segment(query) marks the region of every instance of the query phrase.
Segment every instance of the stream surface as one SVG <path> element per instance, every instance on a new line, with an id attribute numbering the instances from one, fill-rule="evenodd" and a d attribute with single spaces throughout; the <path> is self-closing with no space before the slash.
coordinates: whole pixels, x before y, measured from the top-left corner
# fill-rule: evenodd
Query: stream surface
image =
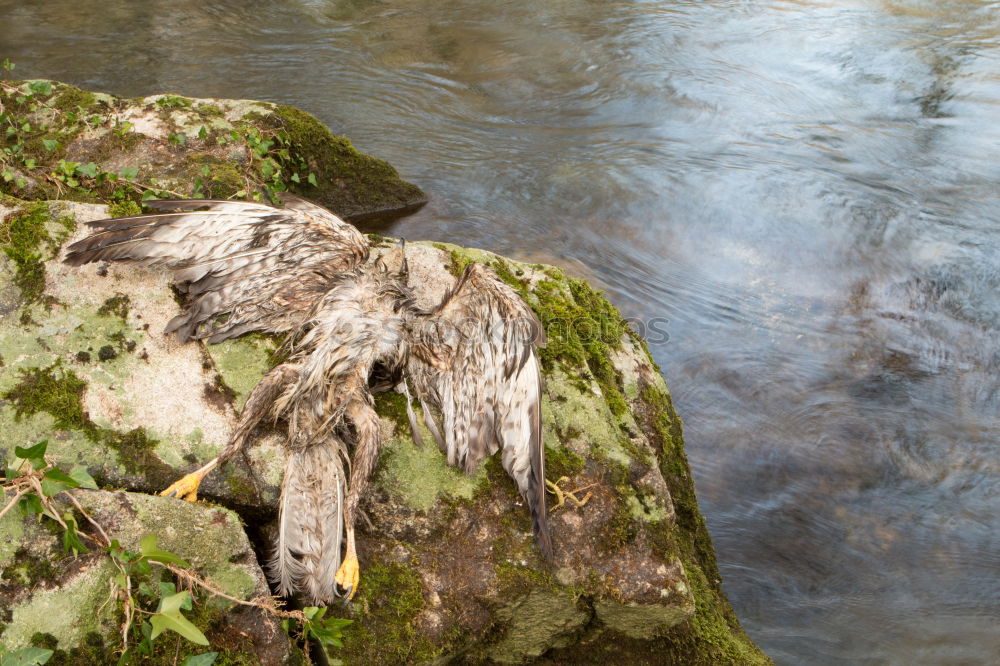
<path id="1" fill-rule="evenodd" d="M 749 634 L 778 664 L 994 664 L 1000 652 L 1000 459 L 997 446 L 1000 381 L 1000 3 L 981 0 L 830 0 L 658 2 L 485 0 L 193 1 L 0 0 L 0 55 L 17 63 L 16 76 L 53 78 L 126 96 L 160 93 L 272 100 L 305 108 L 425 189 L 432 200 L 422 211 L 387 228 L 392 235 L 477 246 L 526 260 L 556 263 L 596 282 L 630 318 L 667 318 L 670 339 L 651 341 L 686 426 L 688 452 L 730 599 Z"/>

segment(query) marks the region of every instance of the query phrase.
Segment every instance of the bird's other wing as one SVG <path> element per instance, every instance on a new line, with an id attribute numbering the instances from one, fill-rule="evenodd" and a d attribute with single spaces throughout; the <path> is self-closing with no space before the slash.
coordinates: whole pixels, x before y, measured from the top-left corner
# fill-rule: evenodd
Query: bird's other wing
<path id="1" fill-rule="evenodd" d="M 425 419 L 450 463 L 472 473 L 484 457 L 500 449 L 502 466 L 514 480 L 532 513 L 534 531 L 544 556 L 552 558 L 545 505 L 544 447 L 541 430 L 541 366 L 534 346 L 544 344 L 544 333 L 537 317 L 516 291 L 502 281 L 485 265 L 473 263 L 466 266 L 455 287 L 434 310 L 419 314 L 414 321 L 407 371 L 424 410 Z"/>
<path id="2" fill-rule="evenodd" d="M 89 222 L 95 233 L 71 245 L 64 260 L 73 266 L 96 261 L 134 261 L 149 266 L 164 266 L 172 270 L 174 279 L 186 287 L 190 299 L 184 311 L 168 324 L 167 332 L 176 331 L 181 340 L 206 339 L 212 344 L 256 329 L 281 333 L 292 329 L 308 314 L 315 301 L 326 292 L 335 276 L 359 266 L 369 257 L 369 243 L 356 228 L 322 208 L 297 197 L 285 195 L 286 208 L 251 202 L 215 200 L 166 200 L 145 202 L 147 207 L 165 212 Z"/>

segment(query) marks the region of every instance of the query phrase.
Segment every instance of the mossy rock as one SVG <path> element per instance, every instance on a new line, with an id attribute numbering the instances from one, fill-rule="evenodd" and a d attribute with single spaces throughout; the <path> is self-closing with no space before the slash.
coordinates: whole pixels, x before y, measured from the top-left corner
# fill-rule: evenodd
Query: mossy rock
<path id="1" fill-rule="evenodd" d="M 1 164 L 0 192 L 26 199 L 69 199 L 86 202 L 109 203 L 139 199 L 144 196 L 271 199 L 277 192 L 289 189 L 317 201 L 339 215 L 354 219 L 397 216 L 419 208 L 427 199 L 417 186 L 402 180 L 391 164 L 359 152 L 346 137 L 337 136 L 312 115 L 290 106 L 244 100 L 200 99 L 168 94 L 129 99 L 85 91 L 53 80 L 7 81 L 0 88 L 0 103 L 11 116 L 16 132 L 0 137 L 0 147 L 11 151 Z"/>
<path id="2" fill-rule="evenodd" d="M 33 645 L 56 650 L 55 664 L 117 664 L 121 638 L 122 610 L 120 600 L 113 597 L 111 584 L 118 572 L 109 554 L 95 547 L 75 557 L 65 555 L 59 530 L 53 530 L 54 520 L 23 517 L 14 509 L 0 520 L 0 642 L 0 649 L 14 650 Z M 200 576 L 231 597 L 247 601 L 268 593 L 267 585 L 237 514 L 230 510 L 133 493 L 81 490 L 73 491 L 81 507 L 127 550 L 138 552 L 140 539 L 149 534 L 158 535 L 158 547 L 185 559 Z M 201 629 L 220 656 L 220 663 L 288 663 L 293 654 L 292 645 L 275 618 L 256 608 L 241 606 L 222 597 L 196 593 L 197 605 L 187 616 Z M 169 633 L 154 641 L 154 654 L 134 663 L 173 664 L 178 656 L 208 651 Z M 154 566 L 149 574 L 137 575 L 132 593 L 142 610 L 155 611 L 157 583 L 173 581 L 173 576 Z M 93 529 L 66 498 L 56 496 L 60 510 L 74 512 L 82 530 L 93 533 Z"/>
<path id="3" fill-rule="evenodd" d="M 643 344 L 601 294 L 555 267 L 513 262 L 490 253 L 437 243 L 407 244 L 412 286 L 421 305 L 438 300 L 467 261 L 485 262 L 525 297 L 545 326 L 550 344 L 541 354 L 544 368 L 543 425 L 550 479 L 587 502 L 579 507 L 570 502 L 550 513 L 556 563 L 547 566 L 534 547 L 527 510 L 497 460 L 489 459 L 471 478 L 449 467 L 437 448 L 412 443 L 403 396 L 390 392 L 376 397 L 387 441 L 358 527 L 362 585 L 349 613 L 356 622 L 345 630 L 345 647 L 330 655 L 350 664 L 426 663 L 438 660 L 462 663 L 580 660 L 588 654 L 637 663 L 769 663 L 744 634 L 722 592 L 711 543 L 698 509 L 683 446 L 682 429 L 663 379 Z M 255 334 L 219 345 L 180 344 L 160 332 L 179 310 L 164 273 L 126 265 L 66 267 L 55 257 L 64 225 L 46 223 L 51 235 L 36 242 L 44 288 L 30 300 L 12 283 L 18 266 L 9 258 L 0 262 L 16 298 L 0 318 L 0 411 L 12 444 L 27 445 L 48 437 L 50 454 L 62 465 L 84 464 L 100 482 L 151 493 L 215 456 L 227 439 L 242 400 L 274 361 L 275 339 Z M 236 460 L 202 484 L 203 497 L 238 510 L 259 534 L 274 514 L 284 458 L 281 429 L 260 430 L 248 461 Z M 84 235 L 81 222 L 107 215 L 105 207 L 49 202 L 49 215 L 77 221 L 73 239 Z M 8 219 L 33 205 L 7 199 Z M 102 347 L 110 345 L 117 355 L 101 360 Z M 667 662 L 646 661 L 656 653 Z"/>

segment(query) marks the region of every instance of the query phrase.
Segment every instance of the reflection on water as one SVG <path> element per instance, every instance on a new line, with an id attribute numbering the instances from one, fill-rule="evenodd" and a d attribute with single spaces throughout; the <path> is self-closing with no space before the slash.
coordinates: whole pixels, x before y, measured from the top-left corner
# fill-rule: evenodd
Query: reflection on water
<path id="1" fill-rule="evenodd" d="M 1000 652 L 1000 550 L 997 537 L 1000 257 L 1000 3 L 983 0 L 784 0 L 688 2 L 347 0 L 339 2 L 157 1 L 130 3 L 0 1 L 0 54 L 18 62 L 18 74 L 57 78 L 126 95 L 171 91 L 190 95 L 263 98 L 300 105 L 393 164 L 432 195 L 431 205 L 389 230 L 410 238 L 435 238 L 568 265 L 594 277 L 630 317 L 669 317 L 670 342 L 655 348 L 686 422 L 690 456 L 731 599 L 750 634 L 780 663 L 990 664 Z"/>

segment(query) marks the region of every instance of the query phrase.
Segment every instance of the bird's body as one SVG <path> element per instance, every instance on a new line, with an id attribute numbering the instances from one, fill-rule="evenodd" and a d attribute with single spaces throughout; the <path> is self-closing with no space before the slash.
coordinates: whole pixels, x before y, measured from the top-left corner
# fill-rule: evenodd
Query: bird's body
<path id="1" fill-rule="evenodd" d="M 231 438 L 219 457 L 174 484 L 164 492 L 193 500 L 202 477 L 241 449 L 262 418 L 287 421 L 289 455 L 282 487 L 278 543 L 270 570 L 283 594 L 299 589 L 314 602 L 325 603 L 338 596 L 338 584 L 351 597 L 359 584 L 353 528 L 358 504 L 377 461 L 382 438 L 371 392 L 397 386 L 408 395 L 411 385 L 423 409 L 425 423 L 450 463 L 472 473 L 484 457 L 501 448 L 503 466 L 516 481 L 531 510 L 535 532 L 544 555 L 552 557 L 545 512 L 544 449 L 541 440 L 539 362 L 533 346 L 543 338 L 537 318 L 515 292 L 483 266 L 470 263 L 454 287 L 435 308 L 418 309 L 406 283 L 407 267 L 402 247 L 370 262 L 368 241 L 353 227 L 321 208 L 296 197 L 285 196 L 285 208 L 243 202 L 195 200 L 153 202 L 156 208 L 173 212 L 91 222 L 97 232 L 71 246 L 65 261 L 73 265 L 102 260 L 136 261 L 169 268 L 188 295 L 188 306 L 166 327 L 182 338 L 217 342 L 255 329 L 286 334 L 287 359 L 269 371 L 252 391 Z M 411 430 L 419 437 L 415 416 L 410 408 Z M 384 379 L 373 388 L 374 375 Z"/>

